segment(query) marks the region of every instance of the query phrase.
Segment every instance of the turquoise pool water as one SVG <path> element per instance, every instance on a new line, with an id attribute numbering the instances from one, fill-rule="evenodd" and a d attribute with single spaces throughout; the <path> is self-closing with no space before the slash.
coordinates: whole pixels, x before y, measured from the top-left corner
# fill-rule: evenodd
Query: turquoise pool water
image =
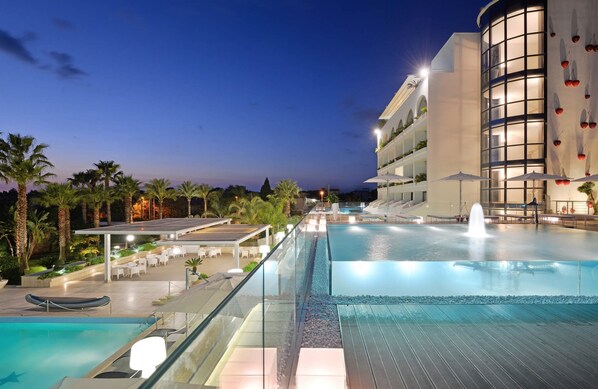
<path id="1" fill-rule="evenodd" d="M 513 295 L 598 295 L 598 233 L 550 226 L 518 225 L 487 225 L 488 238 L 471 238 L 467 236 L 467 226 L 457 225 L 444 226 L 414 225 L 328 225 L 328 231 L 331 259 L 331 287 L 333 295 L 445 296 L 480 295 L 500 296 Z"/>
<path id="2" fill-rule="evenodd" d="M 0 385 L 2 389 L 19 388 L 49 388 L 65 376 L 74 377 L 82 377 L 93 368 L 143 331 L 151 324 L 147 319 L 75 318 L 0 318 Z"/>

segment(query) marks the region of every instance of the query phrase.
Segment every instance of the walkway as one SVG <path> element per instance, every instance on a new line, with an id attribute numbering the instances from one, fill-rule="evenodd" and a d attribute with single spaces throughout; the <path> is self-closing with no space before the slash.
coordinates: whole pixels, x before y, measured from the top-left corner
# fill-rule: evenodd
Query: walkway
<path id="1" fill-rule="evenodd" d="M 371 388 L 484 388 L 595 387 L 598 380 L 598 306 L 593 305 L 338 305 L 350 389 Z"/>
<path id="2" fill-rule="evenodd" d="M 0 289 L 0 316 L 25 316 L 48 315 L 43 309 L 34 306 L 25 301 L 25 295 L 29 293 L 44 296 L 60 296 L 93 297 L 106 295 L 111 297 L 112 302 L 111 313 L 109 307 L 80 311 L 74 311 L 52 310 L 49 315 L 64 316 L 107 316 L 111 314 L 115 316 L 140 316 L 145 317 L 153 313 L 156 309 L 152 302 L 170 294 L 174 295 L 183 291 L 185 287 L 185 261 L 194 255 L 169 260 L 169 265 L 148 268 L 147 274 L 142 273 L 139 277 L 114 279 L 109 283 L 103 282 L 103 273 L 99 273 L 92 277 L 81 281 L 72 281 L 63 286 L 51 288 L 37 288 L 7 287 Z M 198 268 L 198 272 L 205 273 L 210 276 L 218 272 L 225 272 L 234 267 L 234 261 L 231 254 L 224 253 L 216 258 L 206 258 Z M 243 267 L 252 260 L 244 258 L 241 263 Z"/>

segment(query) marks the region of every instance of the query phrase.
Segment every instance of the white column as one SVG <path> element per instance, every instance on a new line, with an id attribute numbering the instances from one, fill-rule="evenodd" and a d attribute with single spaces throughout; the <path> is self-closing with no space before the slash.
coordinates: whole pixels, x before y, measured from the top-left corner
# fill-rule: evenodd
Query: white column
<path id="1" fill-rule="evenodd" d="M 238 269 L 240 268 L 239 249 L 239 244 L 237 243 L 235 243 L 233 249 L 233 257 L 236 264 L 236 268 Z"/>
<path id="2" fill-rule="evenodd" d="M 111 263 L 110 259 L 111 247 L 111 235 L 109 234 L 105 234 L 104 237 L 104 249 L 105 271 L 105 282 L 111 282 Z"/>

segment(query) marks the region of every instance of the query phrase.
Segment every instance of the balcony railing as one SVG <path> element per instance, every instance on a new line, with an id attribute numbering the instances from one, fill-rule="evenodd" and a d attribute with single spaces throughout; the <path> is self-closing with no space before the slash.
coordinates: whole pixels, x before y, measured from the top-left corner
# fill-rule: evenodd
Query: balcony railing
<path id="1" fill-rule="evenodd" d="M 316 238 L 314 228 L 307 222 L 314 217 L 308 214 L 268 255 L 169 356 L 145 382 L 141 388 L 166 388 L 194 386 L 199 387 L 233 387 L 236 383 L 258 388 L 285 388 L 290 387 L 293 361 L 297 352 L 301 318 L 306 299 L 309 272 L 313 249 Z"/>

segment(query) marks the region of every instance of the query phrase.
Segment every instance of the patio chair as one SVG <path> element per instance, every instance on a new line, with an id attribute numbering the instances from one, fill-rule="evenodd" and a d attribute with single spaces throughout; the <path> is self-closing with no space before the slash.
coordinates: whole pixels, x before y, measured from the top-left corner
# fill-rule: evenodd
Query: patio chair
<path id="1" fill-rule="evenodd" d="M 239 251 L 241 252 L 241 258 L 249 258 L 249 251 L 247 250 L 243 250 Z"/>
<path id="2" fill-rule="evenodd" d="M 143 258 L 137 260 L 137 263 L 139 268 L 139 272 L 147 273 L 147 259 Z"/>
<path id="3" fill-rule="evenodd" d="M 121 267 L 112 267 L 112 277 L 114 277 L 116 276 L 118 280 L 122 275 L 123 277 L 125 276 L 124 269 Z"/>
<path id="4" fill-rule="evenodd" d="M 248 248 L 249 252 L 249 255 L 252 257 L 259 256 L 259 248 L 257 247 L 250 247 Z"/>
<path id="5" fill-rule="evenodd" d="M 153 255 L 149 256 L 148 254 L 147 261 L 147 265 L 151 267 L 151 266 L 156 267 L 157 267 L 158 263 L 158 257 L 155 255 Z"/>
<path id="6" fill-rule="evenodd" d="M 169 260 L 169 256 L 164 254 L 163 254 L 158 257 L 159 259 L 159 263 L 163 265 L 167 265 Z"/>
<path id="7" fill-rule="evenodd" d="M 129 268 L 128 269 L 130 277 L 132 278 L 135 273 L 139 278 L 140 276 L 140 270 L 138 265 L 128 265 Z"/>
<path id="8" fill-rule="evenodd" d="M 199 249 L 198 252 L 198 256 L 199 258 L 203 258 L 207 257 L 207 254 L 205 250 L 201 249 Z"/>

